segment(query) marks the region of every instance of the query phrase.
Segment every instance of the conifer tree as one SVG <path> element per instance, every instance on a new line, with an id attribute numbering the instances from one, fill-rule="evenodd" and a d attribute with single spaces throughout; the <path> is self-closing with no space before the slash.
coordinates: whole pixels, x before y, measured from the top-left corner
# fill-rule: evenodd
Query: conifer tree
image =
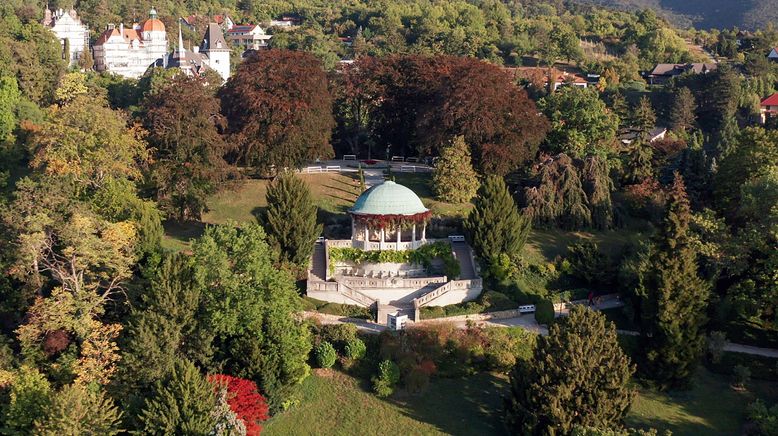
<path id="1" fill-rule="evenodd" d="M 621 93 L 617 91 L 613 95 L 611 99 L 611 107 L 614 113 L 619 117 L 620 121 L 620 125 L 622 126 L 628 121 L 629 117 L 629 106 L 625 98 Z"/>
<path id="2" fill-rule="evenodd" d="M 177 361 L 169 375 L 163 381 L 158 381 L 150 396 L 146 399 L 144 407 L 139 418 L 142 426 L 139 430 L 146 434 L 173 434 L 210 435 L 216 424 L 216 418 L 213 414 L 217 404 L 216 392 L 211 384 L 190 361 L 185 359 Z"/>
<path id="3" fill-rule="evenodd" d="M 564 228 L 572 230 L 590 226 L 591 224 L 591 212 L 587 204 L 587 198 L 582 186 L 578 171 L 572 161 L 568 159 L 567 163 L 562 170 L 561 178 L 558 189 L 561 205 L 560 225 Z"/>
<path id="4" fill-rule="evenodd" d="M 477 256 L 489 264 L 502 254 L 510 255 L 518 255 L 525 242 L 531 226 L 531 221 L 520 213 L 502 177 L 491 175 L 486 178 L 479 189 L 474 201 L 475 206 L 463 224 L 467 239 Z"/>
<path id="5" fill-rule="evenodd" d="M 687 87 L 683 87 L 678 90 L 674 100 L 670 115 L 670 126 L 673 131 L 677 133 L 684 133 L 694 128 L 696 121 L 696 102 L 692 93 Z"/>
<path id="6" fill-rule="evenodd" d="M 650 145 L 646 144 L 642 141 L 636 141 L 629 150 L 628 154 L 625 157 L 626 161 L 625 166 L 625 182 L 629 184 L 638 184 L 647 178 L 652 177 L 654 173 L 652 164 L 653 154 L 653 150 Z"/>
<path id="7" fill-rule="evenodd" d="M 643 96 L 635 108 L 633 108 L 633 112 L 631 118 L 631 122 L 632 126 L 642 131 L 646 132 L 655 127 L 656 123 L 656 115 L 650 101 L 647 97 Z"/>
<path id="8" fill-rule="evenodd" d="M 277 177 L 268 188 L 266 195 L 268 207 L 264 215 L 264 226 L 268 235 L 268 241 L 280 254 L 281 259 L 302 266 L 307 266 L 317 238 L 321 233 L 323 227 L 317 223 L 317 207 L 313 202 L 310 191 L 306 183 L 289 172 L 285 172 Z"/>
<path id="9" fill-rule="evenodd" d="M 70 43 L 69 37 L 64 39 L 63 50 L 63 57 L 64 63 L 66 67 L 69 67 L 71 62 Z"/>
<path id="10" fill-rule="evenodd" d="M 478 186 L 477 175 L 473 168 L 470 151 L 462 136 L 457 136 L 445 147 L 441 151 L 440 158 L 436 164 L 433 179 L 433 186 L 437 200 L 455 203 L 463 203 L 468 202 L 475 196 Z"/>
<path id="11" fill-rule="evenodd" d="M 506 423 L 513 434 L 568 434 L 577 426 L 611 428 L 619 426 L 630 406 L 634 393 L 628 384 L 634 368 L 618 343 L 615 326 L 600 313 L 581 306 L 575 306 L 568 317 L 550 326 L 548 336 L 540 337 L 532 359 L 518 362 L 511 373 L 511 393 L 506 402 Z"/>
<path id="12" fill-rule="evenodd" d="M 588 200 L 589 208 L 591 212 L 591 220 L 594 227 L 601 230 L 610 228 L 613 224 L 613 209 L 611 197 L 611 193 L 613 186 L 608 170 L 608 164 L 606 160 L 596 156 L 591 156 L 585 159 L 582 176 L 583 184 Z"/>
<path id="13" fill-rule="evenodd" d="M 114 435 L 120 433 L 119 422 L 122 414 L 114 404 L 113 400 L 101 391 L 96 391 L 80 384 L 72 384 L 65 387 L 54 396 L 51 406 L 43 419 L 36 422 L 35 434 L 48 436 L 65 435 Z"/>
<path id="14" fill-rule="evenodd" d="M 703 328 L 706 321 L 706 312 L 709 290 L 708 284 L 700 278 L 698 273 L 697 256 L 689 230 L 691 211 L 682 177 L 676 173 L 673 184 L 668 194 L 668 202 L 663 227 L 655 242 L 655 248 L 651 256 L 649 270 L 644 273 L 636 292 L 639 302 L 638 306 L 645 365 L 642 369 L 663 388 L 683 386 L 688 383 L 704 350 L 705 340 Z"/>

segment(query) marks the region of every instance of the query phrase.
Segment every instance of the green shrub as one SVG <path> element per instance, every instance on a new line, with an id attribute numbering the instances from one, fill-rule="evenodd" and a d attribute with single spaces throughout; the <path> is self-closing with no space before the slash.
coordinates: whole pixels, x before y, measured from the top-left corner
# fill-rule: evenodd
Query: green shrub
<path id="1" fill-rule="evenodd" d="M 400 379 L 400 369 L 395 363 L 390 360 L 383 360 L 378 367 L 378 375 L 373 378 L 373 389 L 379 397 L 388 397 L 394 392 L 394 388 Z"/>
<path id="2" fill-rule="evenodd" d="M 327 303 L 317 309 L 317 311 L 321 313 L 354 318 L 367 319 L 372 319 L 372 314 L 369 308 L 366 308 L 354 305 L 350 305 L 334 303 Z"/>
<path id="3" fill-rule="evenodd" d="M 430 319 L 455 316 L 468 315 L 498 311 L 516 309 L 519 305 L 505 294 L 494 291 L 487 291 L 476 301 L 455 304 L 444 306 L 432 306 L 422 307 L 420 310 L 421 319 Z"/>
<path id="4" fill-rule="evenodd" d="M 347 323 L 340 324 L 322 325 L 320 333 L 322 340 L 338 345 L 345 346 L 349 341 L 357 339 L 357 328 L 355 324 Z"/>
<path id="5" fill-rule="evenodd" d="M 357 360 L 363 358 L 366 354 L 367 348 L 365 343 L 361 339 L 357 338 L 353 338 L 346 343 L 345 348 L 345 356 L 350 359 Z"/>
<path id="6" fill-rule="evenodd" d="M 758 429 L 758 434 L 765 435 L 778 435 L 778 404 L 768 408 L 766 404 L 760 400 L 758 400 L 750 405 L 747 410 L 748 418 Z"/>
<path id="7" fill-rule="evenodd" d="M 536 308 L 535 315 L 535 320 L 540 324 L 545 325 L 549 325 L 554 322 L 555 314 L 554 308 L 552 302 L 544 299 L 539 301 L 535 304 Z"/>
<path id="8" fill-rule="evenodd" d="M 321 343 L 316 347 L 315 352 L 315 356 L 317 365 L 321 368 L 331 368 L 334 364 L 337 358 L 337 354 L 335 349 L 331 343 L 325 341 Z"/>
<path id="9" fill-rule="evenodd" d="M 356 264 L 369 263 L 408 263 L 421 265 L 429 270 L 434 259 L 441 259 L 444 264 L 444 274 L 451 278 L 458 277 L 460 272 L 459 264 L 453 254 L 451 246 L 448 242 L 441 241 L 427 244 L 415 250 L 394 251 L 396 250 L 369 251 L 348 247 L 340 248 L 334 247 L 328 249 L 328 254 L 331 273 L 334 272 L 334 265 L 338 262 L 351 262 Z"/>
<path id="10" fill-rule="evenodd" d="M 747 383 L 751 380 L 751 373 L 750 369 L 746 366 L 742 365 L 736 365 L 733 369 L 733 386 L 740 388 L 745 388 Z"/>
<path id="11" fill-rule="evenodd" d="M 613 282 L 615 268 L 608 257 L 600 251 L 596 243 L 589 241 L 570 245 L 568 248 L 568 254 L 567 259 L 569 262 L 570 274 L 584 283 L 588 285 L 610 286 Z"/>

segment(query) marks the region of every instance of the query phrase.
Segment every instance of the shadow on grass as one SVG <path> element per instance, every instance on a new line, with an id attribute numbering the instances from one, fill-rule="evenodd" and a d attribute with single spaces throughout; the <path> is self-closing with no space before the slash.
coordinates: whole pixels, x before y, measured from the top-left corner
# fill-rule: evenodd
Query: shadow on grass
<path id="1" fill-rule="evenodd" d="M 264 215 L 267 209 L 267 206 L 257 206 L 259 207 L 254 207 L 251 211 L 252 216 L 254 216 L 258 223 L 262 223 Z"/>
<path id="2" fill-rule="evenodd" d="M 166 235 L 182 242 L 188 242 L 192 239 L 199 238 L 204 232 L 206 224 L 202 222 L 194 221 L 187 221 L 181 222 L 174 220 L 167 220 L 163 222 L 164 231 Z"/>
<path id="3" fill-rule="evenodd" d="M 410 418 L 436 426 L 441 432 L 460 435 L 503 435 L 507 434 L 502 421 L 503 397 L 508 391 L 508 380 L 491 373 L 480 373 L 472 376 L 461 378 L 444 378 L 434 379 L 426 391 L 418 395 L 412 395 L 402 392 L 387 400 L 400 407 L 403 413 Z"/>

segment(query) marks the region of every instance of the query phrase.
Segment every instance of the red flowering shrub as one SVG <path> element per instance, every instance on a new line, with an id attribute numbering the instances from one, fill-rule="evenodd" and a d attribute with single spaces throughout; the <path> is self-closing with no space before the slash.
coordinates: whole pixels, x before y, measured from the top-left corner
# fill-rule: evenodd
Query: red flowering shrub
<path id="1" fill-rule="evenodd" d="M 264 397 L 260 394 L 256 385 L 253 381 L 221 374 L 217 374 L 209 376 L 209 381 L 215 385 L 216 389 L 226 387 L 228 394 L 228 404 L 230 408 L 244 423 L 249 436 L 255 436 L 260 434 L 262 429 L 260 422 L 264 421 L 269 418 L 268 411 L 268 406 Z"/>

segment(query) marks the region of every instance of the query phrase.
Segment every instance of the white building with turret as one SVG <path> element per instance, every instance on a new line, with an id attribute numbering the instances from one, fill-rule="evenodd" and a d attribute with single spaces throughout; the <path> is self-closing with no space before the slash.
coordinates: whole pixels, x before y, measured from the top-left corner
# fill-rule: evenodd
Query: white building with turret
<path id="1" fill-rule="evenodd" d="M 139 78 L 146 72 L 148 68 L 159 61 L 163 61 L 167 55 L 168 44 L 165 26 L 158 18 L 156 11 L 152 9 L 149 14 L 149 18 L 141 24 L 136 24 L 127 29 L 122 23 L 118 28 L 112 26 L 102 33 L 94 45 L 95 70 L 109 72 L 129 78 Z"/>
<path id="2" fill-rule="evenodd" d="M 66 43 L 69 44 L 69 53 L 70 65 L 75 65 L 83 54 L 85 50 L 89 50 L 89 30 L 87 26 L 82 23 L 75 10 L 71 9 L 67 12 L 62 9 L 51 11 L 47 7 L 42 24 L 53 32 L 60 41 L 63 48 L 63 58 L 65 58 L 64 50 Z"/>
<path id="3" fill-rule="evenodd" d="M 184 46 L 180 27 L 179 26 L 178 47 L 163 60 L 157 62 L 157 66 L 168 68 L 178 68 L 190 76 L 202 75 L 207 69 L 214 70 L 225 82 L 230 76 L 230 49 L 224 38 L 221 27 L 216 23 L 209 23 L 200 46 L 196 46 L 191 50 L 187 50 Z"/>

